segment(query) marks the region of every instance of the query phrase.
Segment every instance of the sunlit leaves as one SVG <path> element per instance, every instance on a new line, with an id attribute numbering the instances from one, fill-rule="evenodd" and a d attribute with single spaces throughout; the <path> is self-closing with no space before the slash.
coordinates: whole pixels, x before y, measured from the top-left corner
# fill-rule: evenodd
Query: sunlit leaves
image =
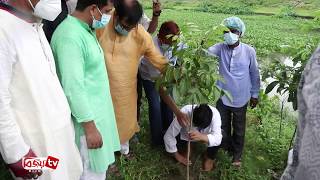
<path id="1" fill-rule="evenodd" d="M 188 30 L 182 33 L 177 40 L 173 50 L 173 55 L 179 58 L 175 67 L 169 66 L 163 76 L 157 80 L 157 86 L 165 86 L 167 89 L 172 88 L 173 92 L 180 102 L 192 103 L 191 102 L 198 104 L 217 101 L 221 96 L 225 94 L 232 98 L 228 93 L 217 87 L 217 81 L 223 79 L 219 76 L 218 69 L 218 58 L 211 56 L 209 56 L 207 51 L 209 38 L 211 38 L 210 45 L 219 42 L 219 38 L 214 42 L 211 37 L 221 36 L 222 32 L 227 28 L 220 25 L 205 32 L 193 23 L 187 23 L 185 29 Z M 180 43 L 186 44 L 188 48 L 180 49 L 176 46 Z"/>
<path id="2" fill-rule="evenodd" d="M 264 68 L 263 73 L 263 79 L 271 78 L 275 80 L 269 84 L 266 89 L 264 93 L 270 93 L 274 88 L 278 94 L 283 94 L 288 93 L 288 102 L 292 102 L 293 108 L 296 111 L 298 107 L 297 100 L 297 91 L 300 79 L 305 66 L 311 56 L 313 52 L 316 47 L 316 43 L 310 42 L 305 45 L 293 47 L 294 46 L 282 46 L 281 52 L 285 57 L 293 61 L 291 65 L 285 63 L 278 59 L 274 60 L 268 67 Z"/>

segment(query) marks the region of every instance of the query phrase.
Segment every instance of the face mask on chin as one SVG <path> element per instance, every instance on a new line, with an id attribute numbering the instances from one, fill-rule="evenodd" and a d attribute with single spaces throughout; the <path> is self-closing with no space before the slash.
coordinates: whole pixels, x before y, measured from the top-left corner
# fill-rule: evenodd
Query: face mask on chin
<path id="1" fill-rule="evenodd" d="M 54 21 L 56 18 L 61 12 L 61 1 L 59 0 L 41 0 L 34 6 L 31 1 L 32 0 L 28 0 L 28 1 L 34 12 L 33 11 L 34 16 L 50 21 Z"/>
<path id="2" fill-rule="evenodd" d="M 170 45 L 168 44 L 162 44 L 161 47 L 161 49 L 165 51 L 169 49 L 170 47 Z"/>
<path id="3" fill-rule="evenodd" d="M 129 32 L 118 23 L 117 24 L 115 27 L 115 31 L 119 34 L 123 36 L 128 36 Z"/>

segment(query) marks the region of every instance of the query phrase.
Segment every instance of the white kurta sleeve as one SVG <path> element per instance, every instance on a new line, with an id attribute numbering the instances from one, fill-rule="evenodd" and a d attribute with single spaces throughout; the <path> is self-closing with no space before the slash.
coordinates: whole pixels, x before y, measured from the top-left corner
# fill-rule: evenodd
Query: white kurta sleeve
<path id="1" fill-rule="evenodd" d="M 11 96 L 9 90 L 9 86 L 12 78 L 13 70 L 13 66 L 15 62 L 13 56 L 9 51 L 8 44 L 5 40 L 4 34 L 0 30 L 0 40 L 1 38 L 0 46 L 0 77 L 0 151 L 2 156 L 6 163 L 10 164 L 15 163 L 28 153 L 30 147 L 25 143 L 23 138 L 19 127 L 15 119 L 11 106 Z"/>
<path id="2" fill-rule="evenodd" d="M 176 118 L 175 118 L 169 127 L 164 136 L 164 142 L 166 150 L 169 153 L 173 153 L 177 152 L 177 142 L 176 137 L 180 132 L 182 127 L 181 127 Z"/>
<path id="3" fill-rule="evenodd" d="M 180 124 L 177 119 L 178 118 L 175 118 L 169 127 L 164 136 L 164 141 L 165 147 L 167 152 L 172 153 L 178 152 L 177 151 L 177 143 L 176 136 L 180 134 L 182 128 Z M 191 119 L 190 114 L 192 110 L 192 105 L 185 105 L 181 110 L 181 112 L 185 113 L 189 115 L 189 119 L 190 117 Z"/>
<path id="4" fill-rule="evenodd" d="M 151 21 L 149 17 L 148 19 L 148 16 L 144 13 L 141 19 L 140 20 L 139 24 L 141 24 L 147 32 L 148 29 Z"/>
<path id="5" fill-rule="evenodd" d="M 212 113 L 213 113 L 212 122 L 212 132 L 211 132 L 207 135 L 209 140 L 208 148 L 209 147 L 218 146 L 220 145 L 222 140 L 221 123 L 221 119 L 220 114 L 215 108 L 211 107 Z"/>

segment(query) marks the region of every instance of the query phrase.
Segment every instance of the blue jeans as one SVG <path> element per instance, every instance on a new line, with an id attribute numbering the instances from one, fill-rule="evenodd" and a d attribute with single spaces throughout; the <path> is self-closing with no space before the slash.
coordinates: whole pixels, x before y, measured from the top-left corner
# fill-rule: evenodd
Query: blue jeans
<path id="1" fill-rule="evenodd" d="M 173 113 L 170 109 L 161 99 L 154 82 L 147 80 L 142 80 L 143 85 L 148 102 L 149 108 L 149 118 L 151 134 L 152 144 L 155 145 L 162 145 L 163 143 L 163 137 L 166 130 L 167 130 L 171 123 L 173 119 Z"/>

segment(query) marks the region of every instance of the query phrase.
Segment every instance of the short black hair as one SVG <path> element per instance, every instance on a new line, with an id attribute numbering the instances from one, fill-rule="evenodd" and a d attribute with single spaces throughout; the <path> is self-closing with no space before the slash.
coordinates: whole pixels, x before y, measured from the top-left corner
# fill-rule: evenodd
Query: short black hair
<path id="1" fill-rule="evenodd" d="M 125 0 L 116 0 L 118 1 L 114 1 L 114 5 L 116 13 L 116 14 L 119 18 L 120 22 L 121 20 L 125 20 L 128 25 L 137 25 L 140 20 L 142 17 L 143 13 L 143 9 L 141 5 L 138 1 L 135 0 L 129 5 L 125 3 Z"/>
<path id="2" fill-rule="evenodd" d="M 111 0 L 79 0 L 77 1 L 76 10 L 80 11 L 84 11 L 87 7 L 92 5 L 96 5 L 100 8 L 102 8 L 104 6 L 108 5 L 108 2 Z"/>
<path id="3" fill-rule="evenodd" d="M 193 122 L 195 126 L 201 129 L 204 129 L 208 127 L 211 123 L 213 114 L 211 108 L 206 104 L 201 104 L 194 109 L 193 114 Z"/>

